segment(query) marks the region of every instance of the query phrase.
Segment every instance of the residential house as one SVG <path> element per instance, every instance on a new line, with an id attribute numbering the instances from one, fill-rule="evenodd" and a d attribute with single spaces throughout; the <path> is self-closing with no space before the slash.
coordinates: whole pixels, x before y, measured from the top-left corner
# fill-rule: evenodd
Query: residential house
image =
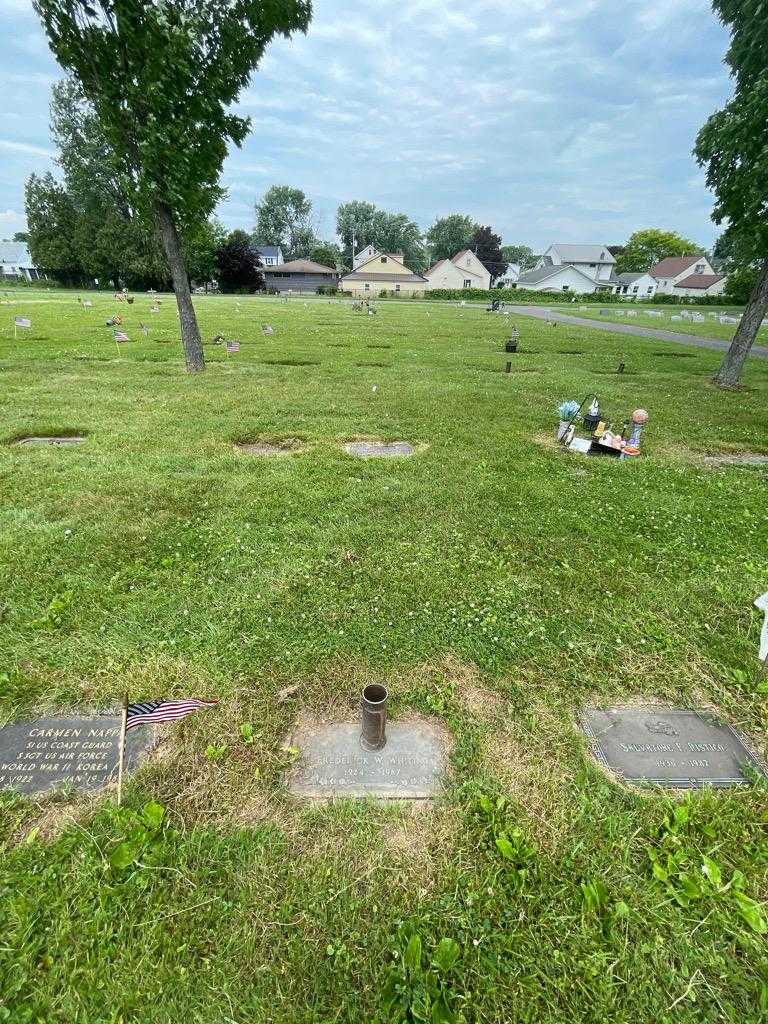
<path id="1" fill-rule="evenodd" d="M 658 281 L 649 273 L 637 273 L 625 272 L 617 275 L 617 281 L 616 294 L 636 299 L 653 298 L 657 291 Z"/>
<path id="2" fill-rule="evenodd" d="M 272 267 L 280 265 L 284 263 L 282 250 L 279 246 L 255 244 L 254 249 L 259 256 L 264 267 Z"/>
<path id="3" fill-rule="evenodd" d="M 355 271 L 358 267 L 372 259 L 374 255 L 378 254 L 378 250 L 372 245 L 367 245 L 358 253 L 353 255 L 353 261 L 352 270 Z M 396 254 L 402 261 L 403 255 L 401 252 L 400 254 Z"/>
<path id="4" fill-rule="evenodd" d="M 429 289 L 461 289 L 474 288 L 488 290 L 491 285 L 491 276 L 488 270 L 471 250 L 465 249 L 453 256 L 450 260 L 446 259 L 441 260 L 434 264 L 424 275 L 428 282 Z"/>
<path id="5" fill-rule="evenodd" d="M 597 244 L 554 243 L 544 252 L 533 269 L 520 275 L 517 283 L 518 287 L 537 291 L 591 293 L 599 291 L 613 292 L 618 284 L 614 270 L 615 260 L 606 246 Z"/>
<path id="6" fill-rule="evenodd" d="M 496 286 L 502 288 L 511 288 L 516 286 L 521 273 L 521 268 L 519 264 L 515 263 L 509 263 L 503 277 L 496 282 Z"/>
<path id="7" fill-rule="evenodd" d="M 334 269 L 310 260 L 298 259 L 284 263 L 280 263 L 275 266 L 265 266 L 263 271 L 266 287 L 275 289 L 280 292 L 313 293 L 321 286 L 336 287 L 338 283 L 338 272 Z"/>
<path id="8" fill-rule="evenodd" d="M 650 269 L 648 273 L 658 280 L 658 294 L 667 294 L 683 296 L 718 295 L 724 291 L 726 279 L 724 275 L 717 274 L 705 255 L 694 255 L 681 257 L 669 257 L 662 260 Z"/>
<path id="9" fill-rule="evenodd" d="M 26 243 L 22 242 L 14 242 L 0 241 L 0 278 L 32 281 L 45 277 L 38 270 L 33 262 Z"/>
<path id="10" fill-rule="evenodd" d="M 383 253 L 374 249 L 373 254 L 366 260 L 355 265 L 353 259 L 353 270 L 341 278 L 340 287 L 344 292 L 360 298 L 376 297 L 385 291 L 406 297 L 423 294 L 430 286 L 426 277 L 414 273 L 404 265 L 402 253 Z"/>

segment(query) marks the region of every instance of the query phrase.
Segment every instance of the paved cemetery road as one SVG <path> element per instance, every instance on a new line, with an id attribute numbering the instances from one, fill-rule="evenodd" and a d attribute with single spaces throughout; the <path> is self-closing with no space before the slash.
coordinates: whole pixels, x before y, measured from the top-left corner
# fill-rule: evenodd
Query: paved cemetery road
<path id="1" fill-rule="evenodd" d="M 719 339 L 709 338 L 691 334 L 682 334 L 671 331 L 626 323 L 618 323 L 578 317 L 548 308 L 526 305 L 515 305 L 506 307 L 516 313 L 540 319 L 555 321 L 566 324 L 631 335 L 715 350 L 728 351 L 729 342 Z M 759 358 L 768 358 L 768 347 L 753 345 L 749 355 Z"/>

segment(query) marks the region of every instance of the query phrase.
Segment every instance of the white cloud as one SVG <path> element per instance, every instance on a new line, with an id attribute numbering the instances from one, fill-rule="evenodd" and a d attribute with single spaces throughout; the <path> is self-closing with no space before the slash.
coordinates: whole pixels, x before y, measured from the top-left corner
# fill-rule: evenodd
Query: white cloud
<path id="1" fill-rule="evenodd" d="M 35 145 L 6 139 L 0 139 L 0 149 L 12 152 L 16 152 L 29 155 L 45 157 L 52 159 L 56 156 L 55 151 Z"/>

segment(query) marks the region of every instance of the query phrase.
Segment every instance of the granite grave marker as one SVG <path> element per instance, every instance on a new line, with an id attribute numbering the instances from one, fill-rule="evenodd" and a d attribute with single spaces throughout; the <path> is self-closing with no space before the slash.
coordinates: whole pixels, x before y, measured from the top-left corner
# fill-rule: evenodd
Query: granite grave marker
<path id="1" fill-rule="evenodd" d="M 121 719 L 119 715 L 103 715 L 91 718 L 47 718 L 11 724 L 0 728 L 0 790 L 11 790 L 28 795 L 71 786 L 79 790 L 98 791 L 117 778 Z M 126 737 L 125 771 L 136 767 L 153 743 L 153 729 L 141 728 L 129 732 Z"/>
<path id="2" fill-rule="evenodd" d="M 673 788 L 692 789 L 710 786 L 718 788 L 749 785 L 749 780 L 743 769 L 748 765 L 757 773 L 768 776 L 768 771 L 746 742 L 733 728 L 710 713 L 683 709 L 614 707 L 606 709 L 586 709 L 581 716 L 581 727 L 589 739 L 592 752 L 598 762 L 625 781 L 637 784 L 653 784 Z"/>

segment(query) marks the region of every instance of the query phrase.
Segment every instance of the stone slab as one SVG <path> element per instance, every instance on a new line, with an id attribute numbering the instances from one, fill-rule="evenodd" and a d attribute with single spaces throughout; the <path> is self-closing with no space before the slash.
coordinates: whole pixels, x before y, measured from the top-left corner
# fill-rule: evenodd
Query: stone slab
<path id="1" fill-rule="evenodd" d="M 360 723 L 339 723 L 303 729 L 292 736 L 292 744 L 300 750 L 301 760 L 288 779 L 289 790 L 297 796 L 312 798 L 355 797 L 369 796 L 382 799 L 426 799 L 438 793 L 447 764 L 446 736 L 434 725 L 425 722 L 391 723 L 387 724 L 387 743 L 382 750 L 375 752 L 364 751 L 360 743 Z"/>
<path id="2" fill-rule="evenodd" d="M 80 444 L 86 439 L 81 436 L 31 436 L 17 440 L 14 444 L 18 446 L 33 445 L 60 445 L 62 446 Z"/>
<path id="3" fill-rule="evenodd" d="M 118 754 L 121 718 L 118 714 L 94 717 L 47 718 L 13 724 L 0 728 L 0 790 L 10 790 L 29 795 L 69 787 L 89 791 L 100 790 L 117 779 Z M 135 768 L 153 742 L 153 730 L 145 726 L 127 732 L 125 769 Z"/>
<path id="4" fill-rule="evenodd" d="M 349 454 L 360 458 L 373 457 L 392 457 L 413 455 L 415 448 L 407 442 L 349 442 L 344 445 L 345 451 Z"/>
<path id="5" fill-rule="evenodd" d="M 605 767 L 627 782 L 693 790 L 709 786 L 718 788 L 749 785 L 749 780 L 742 769 L 747 763 L 758 773 L 768 777 L 766 767 L 734 729 L 710 713 L 683 709 L 614 707 L 607 709 L 586 709 L 581 716 L 581 726 L 588 738 L 593 755 Z"/>

